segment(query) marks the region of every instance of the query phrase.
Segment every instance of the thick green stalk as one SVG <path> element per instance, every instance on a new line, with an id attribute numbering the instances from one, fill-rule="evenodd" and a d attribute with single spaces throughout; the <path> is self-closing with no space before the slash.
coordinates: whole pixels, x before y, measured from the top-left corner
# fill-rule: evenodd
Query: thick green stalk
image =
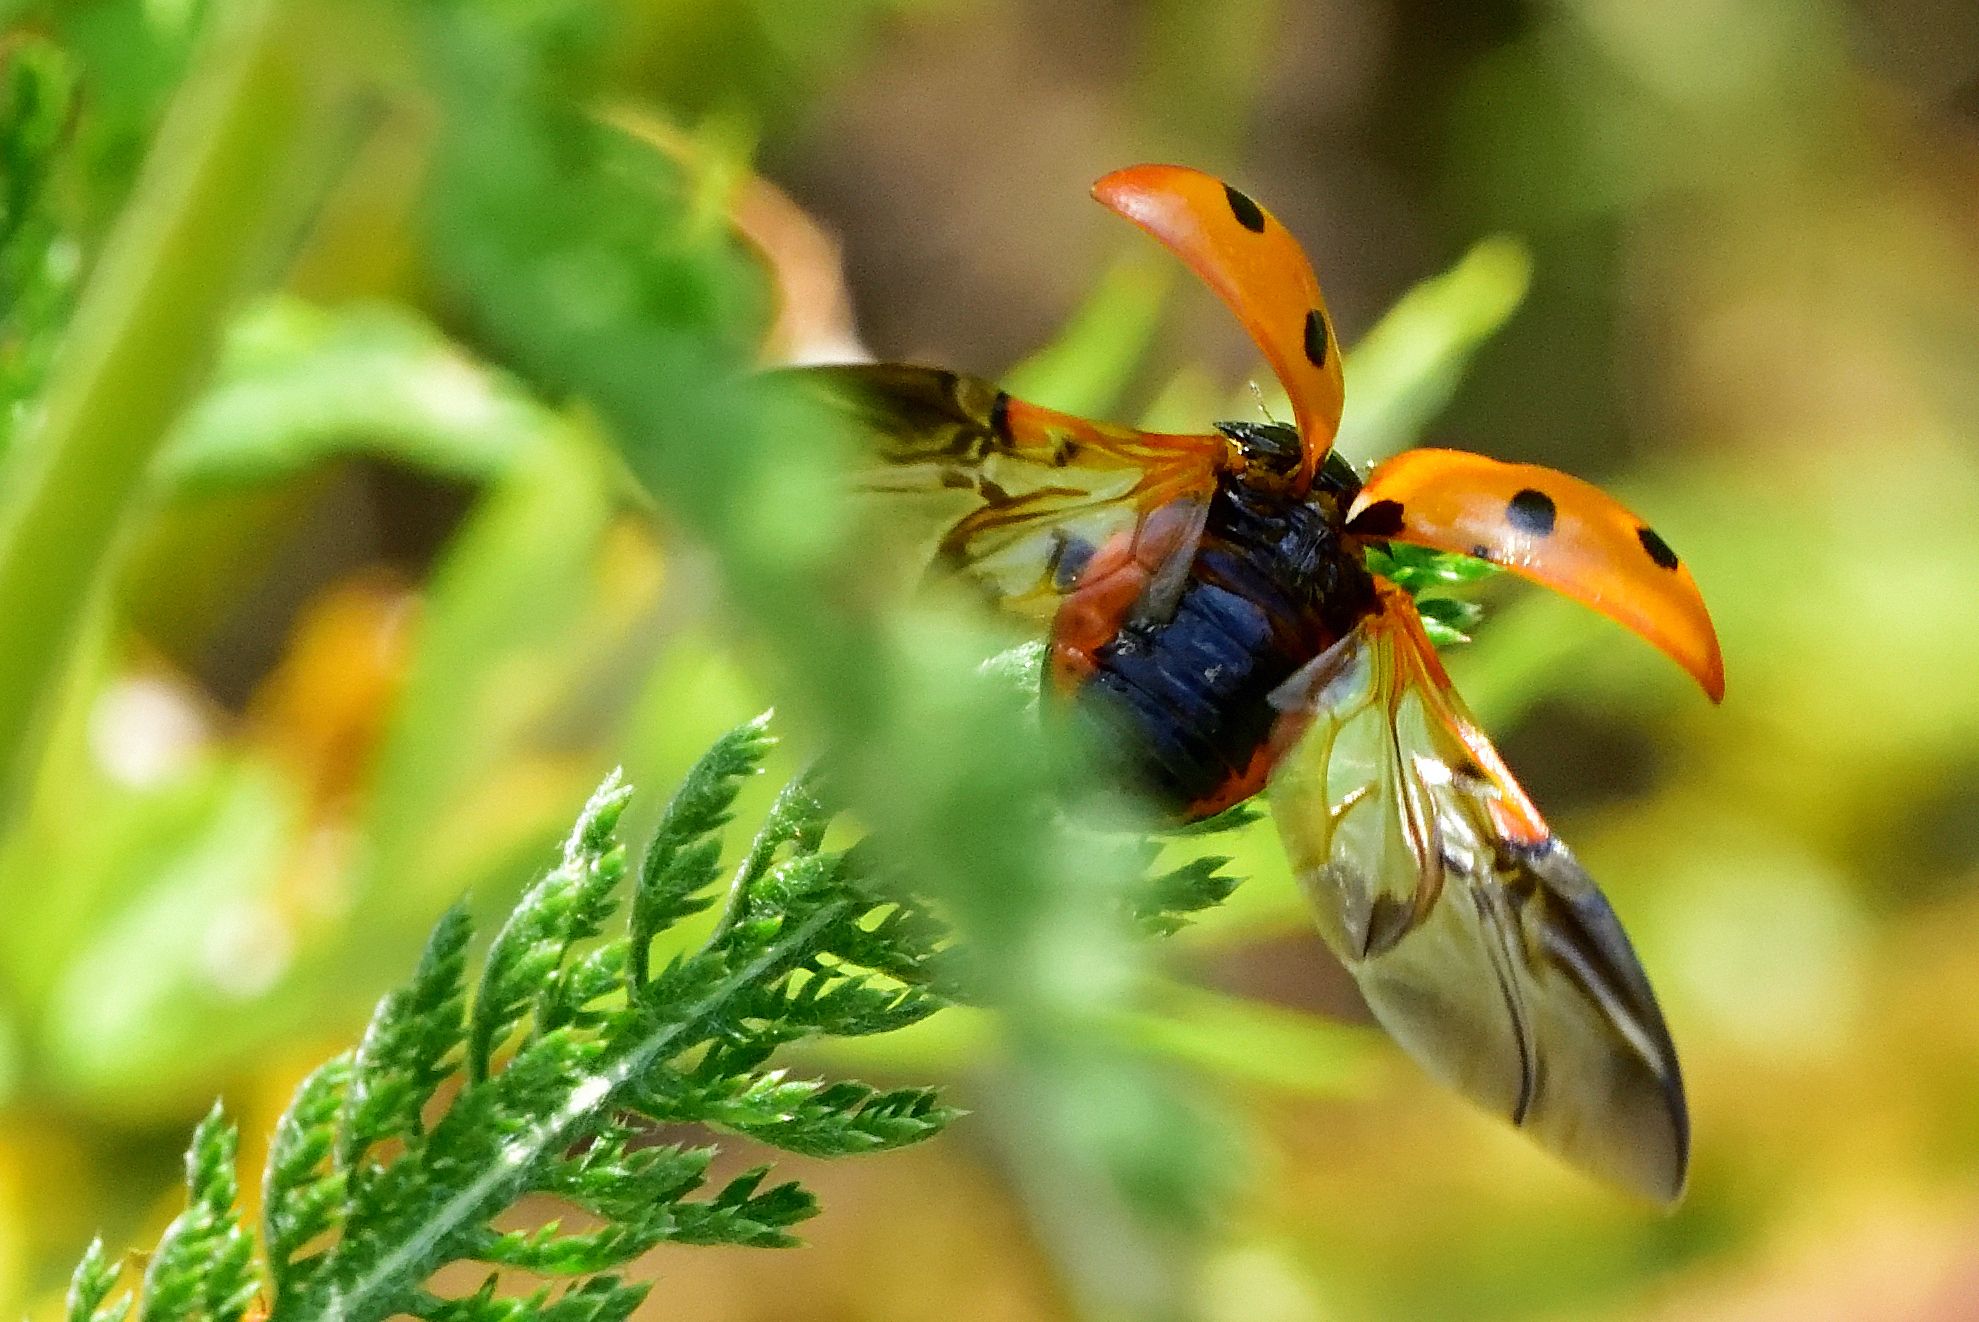
<path id="1" fill-rule="evenodd" d="M 200 59 L 165 118 L 129 205 L 118 221 L 67 335 L 41 412 L 0 474 L 0 745 L 5 752 L 6 813 L 16 812 L 38 762 L 47 720 L 120 531 L 141 497 L 147 470 L 170 425 L 205 377 L 237 297 L 268 268 L 277 242 L 291 231 L 298 195 L 296 161 L 310 161 L 329 121 L 324 6 L 248 0 L 221 8 Z"/>

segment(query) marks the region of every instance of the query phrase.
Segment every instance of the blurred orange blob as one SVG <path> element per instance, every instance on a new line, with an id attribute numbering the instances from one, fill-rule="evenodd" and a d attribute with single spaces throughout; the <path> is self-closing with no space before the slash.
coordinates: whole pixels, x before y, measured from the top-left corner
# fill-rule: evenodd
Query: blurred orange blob
<path id="1" fill-rule="evenodd" d="M 334 582 L 305 604 L 298 616 L 283 655 L 249 701 L 248 740 L 261 746 L 294 773 L 316 812 L 335 809 L 362 786 L 381 734 L 389 720 L 410 658 L 418 612 L 417 594 L 393 576 L 373 569 Z"/>

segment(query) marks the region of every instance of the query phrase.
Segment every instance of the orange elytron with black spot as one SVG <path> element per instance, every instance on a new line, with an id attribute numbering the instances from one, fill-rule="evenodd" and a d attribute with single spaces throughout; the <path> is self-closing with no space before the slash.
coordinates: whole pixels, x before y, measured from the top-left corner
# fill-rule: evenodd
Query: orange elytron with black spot
<path id="1" fill-rule="evenodd" d="M 886 364 L 810 369 L 880 442 L 886 489 L 969 491 L 975 501 L 940 541 L 939 564 L 972 580 L 1000 604 L 1050 625 L 1047 685 L 1104 730 L 1121 774 L 1185 820 L 1202 819 L 1263 790 L 1324 937 L 1354 974 L 1375 1016 L 1428 1070 L 1587 1170 L 1666 1202 L 1683 1190 L 1689 1129 L 1677 1056 L 1647 981 L 1610 905 L 1541 818 L 1452 689 L 1409 594 L 1368 570 L 1367 550 L 1397 541 L 1482 558 L 1576 598 L 1641 635 L 1691 673 L 1714 702 L 1722 696 L 1722 663 L 1714 631 L 1692 576 L 1652 528 L 1594 487 L 1557 471 L 1440 449 L 1401 453 L 1362 478 L 1330 449 L 1344 402 L 1339 345 L 1312 269 L 1291 233 L 1249 196 L 1199 171 L 1150 164 L 1104 177 L 1094 195 L 1173 251 L 1216 291 L 1255 339 L 1288 393 L 1297 425 L 1225 422 L 1202 434 L 1155 434 L 1060 414 L 948 371 Z"/>

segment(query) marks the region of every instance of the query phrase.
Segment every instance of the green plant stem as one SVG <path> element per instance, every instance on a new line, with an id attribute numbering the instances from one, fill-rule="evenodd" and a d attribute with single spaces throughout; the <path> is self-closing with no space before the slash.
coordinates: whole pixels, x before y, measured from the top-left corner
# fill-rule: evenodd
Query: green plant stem
<path id="1" fill-rule="evenodd" d="M 46 723 L 120 531 L 142 495 L 147 468 L 172 423 L 206 375 L 230 313 L 243 289 L 262 271 L 294 216 L 296 166 L 328 126 L 327 6 L 249 0 L 220 8 L 202 55 L 166 116 L 129 205 L 118 222 L 69 330 L 43 414 L 28 430 L 0 480 L 0 616 L 8 642 L 0 651 L 0 749 L 6 749 L 7 814 L 16 813 L 40 757 Z"/>

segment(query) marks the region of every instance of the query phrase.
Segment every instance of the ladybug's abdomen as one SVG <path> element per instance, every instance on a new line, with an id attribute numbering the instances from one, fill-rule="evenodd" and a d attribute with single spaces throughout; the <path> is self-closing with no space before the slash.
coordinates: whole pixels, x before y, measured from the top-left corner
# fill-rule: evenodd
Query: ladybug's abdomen
<path id="1" fill-rule="evenodd" d="M 1123 776 L 1186 821 L 1212 815 L 1258 792 L 1271 766 L 1271 734 L 1279 714 L 1268 701 L 1272 692 L 1353 626 L 1373 602 L 1372 584 L 1356 557 L 1348 556 L 1324 511 L 1313 503 L 1279 501 L 1230 481 L 1215 494 L 1200 544 L 1173 609 L 1157 621 L 1126 622 L 1107 638 L 1067 659 L 1065 632 L 1057 631 L 1061 687 L 1070 688 L 1076 707 L 1098 727 L 1102 753 Z"/>
<path id="2" fill-rule="evenodd" d="M 1118 758 L 1125 777 L 1185 820 L 1214 814 L 1259 790 L 1269 766 L 1265 752 L 1276 714 L 1267 698 L 1300 664 L 1295 654 L 1273 644 L 1271 623 L 1264 609 L 1233 592 L 1207 583 L 1190 583 L 1172 620 L 1155 630 L 1129 628 L 1095 655 L 1095 670 L 1079 691 L 1078 702 L 1099 717 L 1109 759 Z"/>

